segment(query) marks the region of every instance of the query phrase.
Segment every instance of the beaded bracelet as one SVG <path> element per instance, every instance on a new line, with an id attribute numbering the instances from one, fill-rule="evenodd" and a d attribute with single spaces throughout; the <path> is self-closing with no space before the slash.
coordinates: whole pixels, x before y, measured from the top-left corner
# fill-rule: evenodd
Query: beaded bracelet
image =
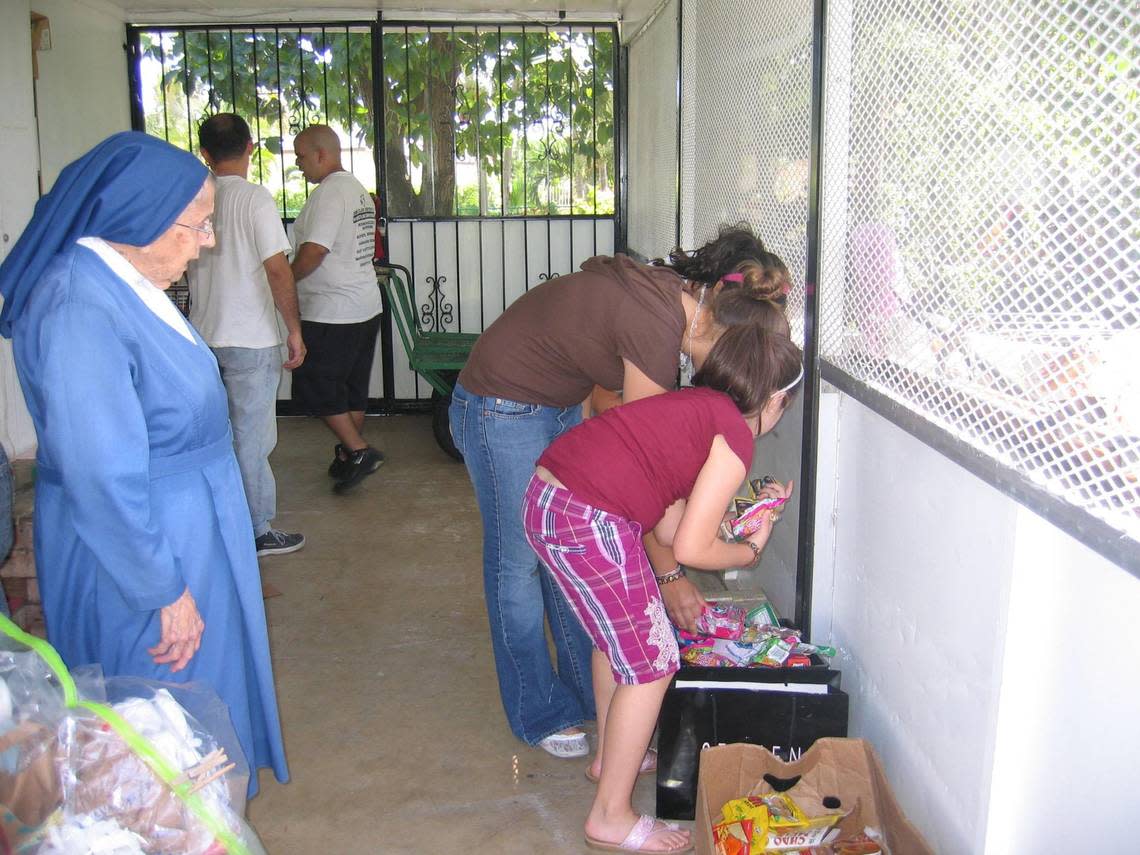
<path id="1" fill-rule="evenodd" d="M 684 571 L 679 563 L 673 570 L 666 574 L 661 576 L 657 576 L 656 579 L 659 585 L 665 585 L 685 577 Z"/>

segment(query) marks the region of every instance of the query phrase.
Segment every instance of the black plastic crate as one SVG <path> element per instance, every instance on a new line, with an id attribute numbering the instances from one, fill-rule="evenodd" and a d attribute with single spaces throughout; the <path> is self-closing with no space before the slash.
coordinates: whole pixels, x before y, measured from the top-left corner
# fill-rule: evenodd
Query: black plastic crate
<path id="1" fill-rule="evenodd" d="M 798 668 L 682 668 L 674 677 L 664 698 L 658 724 L 657 815 L 666 819 L 694 819 L 700 751 L 704 746 L 744 742 L 764 746 L 784 759 L 795 759 L 821 737 L 846 737 L 848 720 L 848 696 L 840 688 L 841 673 L 813 656 L 813 666 Z"/>

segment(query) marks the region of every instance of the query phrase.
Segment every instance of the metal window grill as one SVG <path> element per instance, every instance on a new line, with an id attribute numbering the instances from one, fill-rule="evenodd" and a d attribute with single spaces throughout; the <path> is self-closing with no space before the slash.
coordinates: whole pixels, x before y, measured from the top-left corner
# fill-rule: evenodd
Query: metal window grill
<path id="1" fill-rule="evenodd" d="M 497 25 L 479 26 L 385 23 L 381 25 L 386 178 L 389 217 L 426 218 L 613 215 L 615 198 L 614 28 L 609 25 Z"/>
<path id="2" fill-rule="evenodd" d="M 824 363 L 880 392 L 1131 537 L 1140 540 L 1140 271 L 1137 123 L 1140 25 L 1128 0 L 982 0 L 965 5 L 921 0 L 873 0 L 829 5 L 825 83 L 820 342 Z"/>
<path id="3" fill-rule="evenodd" d="M 370 29 L 369 25 L 311 25 L 246 28 L 225 26 L 134 28 L 130 30 L 137 65 L 133 65 L 137 127 L 190 151 L 197 152 L 197 127 L 204 118 L 218 112 L 236 112 L 249 122 L 255 145 L 250 179 L 264 184 L 277 198 L 284 220 L 296 217 L 310 189 L 295 166 L 291 148 L 292 138 L 310 123 L 328 124 L 340 133 L 344 166 L 371 189 L 377 186 L 373 153 L 375 132 Z"/>
<path id="4" fill-rule="evenodd" d="M 750 222 L 768 248 L 786 262 L 793 284 L 786 311 L 795 339 L 802 345 L 810 148 L 811 66 L 813 8 L 810 0 L 759 0 L 729 4 L 707 0 L 686 0 L 683 6 L 684 26 L 682 45 L 682 246 L 693 247 L 714 236 L 719 224 Z"/>
<path id="5" fill-rule="evenodd" d="M 412 271 L 411 288 L 425 328 L 479 332 L 532 284 L 570 272 L 591 255 L 613 253 L 618 199 L 618 118 L 622 113 L 615 86 L 617 28 L 611 24 L 538 25 L 387 22 L 361 23 L 130 28 L 134 126 L 195 152 L 198 124 L 207 114 L 235 111 L 249 121 L 256 147 L 250 179 L 264 184 L 279 200 L 283 219 L 295 218 L 310 189 L 293 163 L 292 138 L 315 121 L 331 125 L 342 137 L 342 162 L 367 188 L 377 187 L 377 159 L 381 162 L 390 259 Z M 398 348 L 387 363 L 383 346 L 377 351 L 370 394 L 407 399 L 431 395 Z"/>
<path id="6" fill-rule="evenodd" d="M 629 44 L 628 167 L 628 246 L 644 258 L 664 257 L 677 245 L 678 163 L 678 10 L 681 0 L 670 0 Z"/>
<path id="7" fill-rule="evenodd" d="M 412 290 L 424 328 L 479 332 L 531 286 L 573 271 L 589 256 L 613 253 L 615 210 L 618 200 L 617 121 L 621 108 L 614 84 L 617 65 L 616 28 L 611 24 L 539 25 L 499 24 L 461 25 L 383 21 L 380 27 L 389 252 L 392 260 L 410 269 Z M 400 399 L 427 397 L 433 390 L 409 369 L 404 352 L 393 352 L 393 394 Z"/>

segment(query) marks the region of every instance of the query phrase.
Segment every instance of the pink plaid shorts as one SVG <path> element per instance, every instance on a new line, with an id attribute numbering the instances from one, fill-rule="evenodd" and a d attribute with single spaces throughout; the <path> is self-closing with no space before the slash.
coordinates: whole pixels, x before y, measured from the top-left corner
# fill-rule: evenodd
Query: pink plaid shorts
<path id="1" fill-rule="evenodd" d="M 671 675 L 680 668 L 677 642 L 642 542 L 640 525 L 578 501 L 569 490 L 549 484 L 534 476 L 528 486 L 523 503 L 524 526 L 527 539 L 571 605 L 596 647 L 608 657 L 616 681 L 623 684 L 643 684 Z"/>

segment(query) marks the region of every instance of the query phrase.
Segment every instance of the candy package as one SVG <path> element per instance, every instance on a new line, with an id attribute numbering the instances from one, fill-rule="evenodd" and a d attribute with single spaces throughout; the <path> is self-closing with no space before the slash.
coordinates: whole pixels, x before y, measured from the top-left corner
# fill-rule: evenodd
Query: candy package
<path id="1" fill-rule="evenodd" d="M 722 809 L 724 823 L 751 821 L 752 825 L 750 853 L 778 852 L 806 850 L 811 851 L 811 847 L 823 846 L 840 833 L 835 827 L 843 815 L 829 814 L 809 818 L 788 793 L 770 793 L 739 798 L 726 802 Z"/>
<path id="2" fill-rule="evenodd" d="M 756 501 L 746 510 L 730 521 L 730 530 L 733 536 L 739 539 L 747 537 L 759 530 L 767 516 L 767 512 L 772 511 L 786 503 L 787 497 L 765 497 Z"/>
<path id="3" fill-rule="evenodd" d="M 807 825 L 808 820 L 801 809 L 790 796 L 784 793 L 772 793 L 767 795 L 748 797 L 762 803 L 768 810 L 770 828 L 800 827 Z"/>
<path id="4" fill-rule="evenodd" d="M 717 638 L 734 640 L 740 638 L 744 625 L 744 613 L 742 609 L 725 603 L 716 603 L 706 607 L 697 621 L 698 631 L 703 635 Z"/>
<path id="5" fill-rule="evenodd" d="M 837 652 L 834 647 L 819 645 L 815 645 L 804 643 L 798 643 L 793 651 L 794 655 L 807 656 L 816 655 L 828 658 L 836 657 Z"/>
<path id="6" fill-rule="evenodd" d="M 771 828 L 766 839 L 764 852 L 783 852 L 800 850 L 813 847 L 826 846 L 830 840 L 839 834 L 835 826 L 840 817 L 835 815 L 813 818 L 802 825 L 779 828 Z"/>
<path id="7" fill-rule="evenodd" d="M 731 667 L 739 664 L 732 660 L 712 650 L 710 646 L 697 644 L 688 647 L 681 651 L 680 659 L 686 664 L 693 667 Z"/>
<path id="8" fill-rule="evenodd" d="M 681 640 L 690 642 L 704 638 L 739 639 L 744 629 L 744 610 L 727 603 L 710 603 L 696 620 L 697 631 L 695 634 L 680 630 L 679 635 Z"/>
<path id="9" fill-rule="evenodd" d="M 760 853 L 764 851 L 769 832 L 769 810 L 758 797 L 743 797 L 726 802 L 722 809 L 722 817 L 724 822 L 747 822 L 751 827 L 750 846 L 749 852 Z"/>
<path id="10" fill-rule="evenodd" d="M 758 651 L 752 661 L 759 665 L 767 667 L 779 667 L 783 666 L 791 654 L 794 644 L 778 636 L 772 636 L 760 643 Z"/>
<path id="11" fill-rule="evenodd" d="M 780 619 L 775 609 L 770 602 L 765 601 L 746 611 L 745 622 L 747 626 L 753 627 L 776 626 L 780 626 Z"/>
<path id="12" fill-rule="evenodd" d="M 713 826 L 714 855 L 752 855 L 751 843 L 753 831 L 753 824 L 751 820 L 735 820 L 718 823 Z"/>

